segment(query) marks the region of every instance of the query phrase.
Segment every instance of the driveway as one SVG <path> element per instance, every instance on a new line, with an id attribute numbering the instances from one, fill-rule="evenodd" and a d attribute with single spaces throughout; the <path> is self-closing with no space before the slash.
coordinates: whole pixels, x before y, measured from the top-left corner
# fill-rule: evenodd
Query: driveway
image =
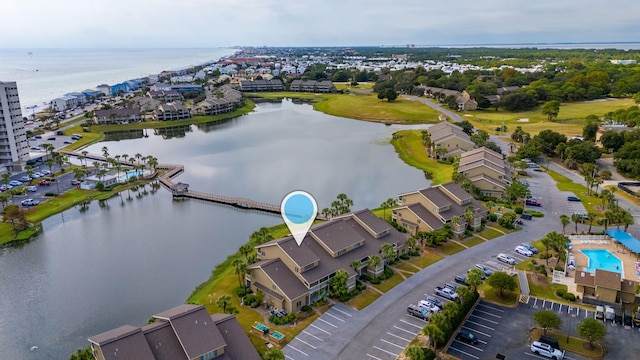
<path id="1" fill-rule="evenodd" d="M 410 95 L 402 95 L 403 98 L 415 101 L 418 101 L 428 106 L 452 119 L 456 122 L 461 122 L 464 120 L 460 116 L 453 111 L 438 104 L 431 101 L 427 98 Z"/>

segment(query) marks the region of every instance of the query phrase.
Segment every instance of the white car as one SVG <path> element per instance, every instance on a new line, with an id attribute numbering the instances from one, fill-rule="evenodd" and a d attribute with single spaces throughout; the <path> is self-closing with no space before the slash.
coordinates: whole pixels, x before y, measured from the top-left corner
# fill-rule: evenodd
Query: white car
<path id="1" fill-rule="evenodd" d="M 497 255 L 497 259 L 500 261 L 501 261 L 510 265 L 515 265 L 515 260 L 510 256 L 503 253 L 501 253 Z"/>
<path id="2" fill-rule="evenodd" d="M 531 345 L 531 350 L 534 354 L 539 355 L 556 360 L 562 360 L 564 356 L 564 351 L 558 350 L 547 344 L 535 341 Z"/>
<path id="3" fill-rule="evenodd" d="M 437 306 L 426 300 L 420 300 L 418 304 L 419 307 L 426 309 L 431 312 L 434 313 L 436 313 L 440 311 L 440 308 Z"/>
<path id="4" fill-rule="evenodd" d="M 527 257 L 532 257 L 533 255 L 533 253 L 527 248 L 523 246 L 517 246 L 514 251 L 517 253 Z"/>
<path id="5" fill-rule="evenodd" d="M 42 170 L 40 173 L 44 175 L 50 175 L 51 173 L 51 171 L 47 170 Z"/>

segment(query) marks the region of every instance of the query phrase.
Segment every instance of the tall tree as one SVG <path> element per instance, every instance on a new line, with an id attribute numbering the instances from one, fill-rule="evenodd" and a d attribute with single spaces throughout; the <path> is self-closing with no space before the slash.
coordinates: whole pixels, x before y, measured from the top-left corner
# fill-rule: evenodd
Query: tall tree
<path id="1" fill-rule="evenodd" d="M 579 335 L 587 339 L 592 350 L 594 347 L 594 342 L 599 340 L 603 338 L 606 334 L 606 328 L 604 324 L 600 321 L 593 318 L 586 318 L 578 324 L 577 329 Z"/>
<path id="2" fill-rule="evenodd" d="M 245 287 L 244 278 L 244 277 L 247 272 L 248 268 L 247 269 L 247 264 L 244 259 L 240 258 L 235 258 L 231 263 L 234 269 L 235 274 L 238 278 L 239 283 L 239 287 L 243 288 Z"/>
<path id="3" fill-rule="evenodd" d="M 396 256 L 396 250 L 392 244 L 388 243 L 383 243 L 381 246 L 381 253 L 383 257 L 387 262 L 391 262 Z"/>
<path id="4" fill-rule="evenodd" d="M 560 102 L 556 100 L 552 100 L 547 102 L 543 105 L 541 110 L 544 115 L 547 115 L 548 121 L 552 121 L 555 116 L 556 118 L 558 114 L 560 109 Z"/>
<path id="5" fill-rule="evenodd" d="M 539 326 L 543 328 L 543 334 L 546 335 L 549 328 L 556 329 L 560 329 L 562 325 L 562 320 L 556 313 L 549 310 L 540 310 L 533 314 L 533 319 Z"/>
<path id="6" fill-rule="evenodd" d="M 219 296 L 216 302 L 216 305 L 221 309 L 223 313 L 225 313 L 227 308 L 231 303 L 231 298 L 228 294 L 224 294 L 220 296 Z"/>
<path id="7" fill-rule="evenodd" d="M 348 273 L 343 269 L 339 269 L 335 274 L 330 280 L 328 285 L 329 287 L 330 294 L 335 297 L 339 297 L 348 293 L 347 280 L 348 282 Z"/>
<path id="8" fill-rule="evenodd" d="M 487 284 L 493 288 L 499 289 L 499 296 L 504 299 L 504 295 L 505 290 L 512 291 L 517 288 L 517 283 L 514 277 L 509 275 L 504 272 L 495 272 L 491 274 L 487 280 Z"/>
<path id="9" fill-rule="evenodd" d="M 570 223 L 570 219 L 568 215 L 562 214 L 561 214 L 559 218 L 562 226 L 562 234 L 565 234 L 565 230 L 566 226 Z"/>

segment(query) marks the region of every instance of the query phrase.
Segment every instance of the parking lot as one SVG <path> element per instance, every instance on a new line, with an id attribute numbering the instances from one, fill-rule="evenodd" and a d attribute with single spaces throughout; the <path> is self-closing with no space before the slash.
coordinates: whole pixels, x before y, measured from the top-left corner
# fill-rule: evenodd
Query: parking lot
<path id="1" fill-rule="evenodd" d="M 382 359 L 396 359 L 405 348 L 427 324 L 427 321 L 406 314 L 388 327 L 384 336 L 378 339 L 377 344 L 372 346 L 367 353 L 367 359 L 381 360 Z"/>

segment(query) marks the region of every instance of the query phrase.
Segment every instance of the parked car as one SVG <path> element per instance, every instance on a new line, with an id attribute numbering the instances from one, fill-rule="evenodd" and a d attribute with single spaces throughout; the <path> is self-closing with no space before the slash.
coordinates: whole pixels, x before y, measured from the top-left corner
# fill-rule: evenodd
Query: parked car
<path id="1" fill-rule="evenodd" d="M 48 180 L 41 180 L 39 183 L 39 185 L 44 186 L 48 186 L 52 183 Z"/>
<path id="2" fill-rule="evenodd" d="M 622 324 L 623 322 L 622 310 L 617 310 L 616 312 L 615 310 L 614 322 L 617 324 Z"/>
<path id="3" fill-rule="evenodd" d="M 525 201 L 526 205 L 531 206 L 542 206 L 541 203 L 536 200 L 532 199 L 528 199 Z"/>
<path id="4" fill-rule="evenodd" d="M 497 259 L 510 265 L 515 265 L 515 260 L 510 256 L 503 253 L 501 253 L 497 255 Z"/>
<path id="5" fill-rule="evenodd" d="M 36 186 L 28 186 L 26 189 L 31 192 L 36 192 L 38 190 Z"/>
<path id="6" fill-rule="evenodd" d="M 640 311 L 637 311 L 635 314 L 633 321 L 635 327 L 640 327 Z"/>
<path id="7" fill-rule="evenodd" d="M 51 137 L 47 138 L 47 140 L 52 141 L 56 140 L 56 137 Z"/>
<path id="8" fill-rule="evenodd" d="M 521 243 L 520 246 L 523 246 L 529 250 L 534 254 L 536 254 L 538 253 L 538 249 L 532 245 L 527 243 Z"/>
<path id="9" fill-rule="evenodd" d="M 558 349 L 555 349 L 551 346 L 547 344 L 542 343 L 538 341 L 534 341 L 531 345 L 531 350 L 534 354 L 539 355 L 556 360 L 562 360 L 564 356 L 564 352 Z"/>
<path id="10" fill-rule="evenodd" d="M 36 179 L 42 177 L 42 175 L 38 173 L 35 173 L 31 175 L 31 178 Z"/>
<path id="11" fill-rule="evenodd" d="M 574 196 L 568 196 L 567 199 L 568 201 L 579 202 L 581 201 L 578 197 Z"/>
<path id="12" fill-rule="evenodd" d="M 32 180 L 32 178 L 28 176 L 22 176 L 22 177 L 18 179 L 21 182 L 28 182 Z"/>
<path id="13" fill-rule="evenodd" d="M 550 345 L 552 348 L 556 349 L 561 350 L 558 340 L 549 336 L 543 335 L 541 335 L 539 341 L 541 343 Z"/>
<path id="14" fill-rule="evenodd" d="M 584 221 L 585 220 L 589 220 L 589 218 L 588 214 L 585 213 L 581 213 L 577 212 L 573 214 L 577 216 L 580 218 Z"/>
<path id="15" fill-rule="evenodd" d="M 464 285 L 466 285 L 466 275 L 457 275 L 454 279 L 455 282 Z"/>
<path id="16" fill-rule="evenodd" d="M 454 283 L 445 283 L 444 286 L 453 290 L 456 291 L 458 287 L 458 285 Z"/>
<path id="17" fill-rule="evenodd" d="M 419 318 L 425 320 L 429 321 L 430 314 L 427 310 L 423 309 L 416 305 L 412 304 L 409 304 L 407 308 L 407 312 L 408 314 Z"/>
<path id="18" fill-rule="evenodd" d="M 51 173 L 51 171 L 49 170 L 41 170 L 40 173 L 44 175 L 50 175 Z"/>
<path id="19" fill-rule="evenodd" d="M 513 250 L 517 253 L 524 256 L 531 257 L 533 256 L 533 252 L 527 248 L 521 245 L 519 245 Z"/>
<path id="20" fill-rule="evenodd" d="M 522 213 L 520 217 L 521 219 L 528 220 L 532 220 L 532 216 L 531 214 L 523 213 Z"/>
<path id="21" fill-rule="evenodd" d="M 39 204 L 39 202 L 38 200 L 30 199 L 26 199 L 22 201 L 21 200 L 21 205 L 24 206 L 34 206 Z"/>
<path id="22" fill-rule="evenodd" d="M 609 321 L 614 322 L 615 314 L 615 309 L 609 306 L 605 306 L 605 319 L 607 320 L 611 320 Z"/>
<path id="23" fill-rule="evenodd" d="M 15 180 L 13 180 L 9 182 L 9 186 L 10 185 L 14 187 L 17 186 L 21 186 L 22 184 L 22 182 Z"/>
<path id="24" fill-rule="evenodd" d="M 437 287 L 435 289 L 435 293 L 438 295 L 450 300 L 455 300 L 458 298 L 458 294 L 449 288 Z"/>
<path id="25" fill-rule="evenodd" d="M 436 313 L 440 311 L 440 308 L 434 304 L 426 300 L 420 300 L 418 304 L 418 306 L 427 310 L 431 312 L 432 313 Z"/>
<path id="26" fill-rule="evenodd" d="M 475 264 L 474 267 L 482 271 L 486 277 L 488 277 L 492 275 L 494 271 L 485 266 L 481 264 Z"/>
<path id="27" fill-rule="evenodd" d="M 76 186 L 81 184 L 82 181 L 80 180 L 73 179 L 75 180 L 71 180 L 71 185 L 72 185 Z"/>
<path id="28" fill-rule="evenodd" d="M 596 305 L 596 310 L 594 316 L 595 319 L 598 320 L 603 320 L 604 322 L 604 307 L 600 305 L 598 305 L 597 307 Z"/>
<path id="29" fill-rule="evenodd" d="M 630 328 L 633 324 L 633 319 L 632 314 L 630 309 L 625 309 L 623 321 L 624 326 L 629 326 Z"/>
<path id="30" fill-rule="evenodd" d="M 442 308 L 444 304 L 444 302 L 438 298 L 433 296 L 427 295 L 425 299 L 430 302 L 432 303 L 440 308 Z"/>
<path id="31" fill-rule="evenodd" d="M 458 333 L 456 337 L 456 339 L 464 342 L 472 344 L 476 344 L 478 343 L 478 339 L 477 338 L 473 333 L 466 329 L 462 328 Z"/>

